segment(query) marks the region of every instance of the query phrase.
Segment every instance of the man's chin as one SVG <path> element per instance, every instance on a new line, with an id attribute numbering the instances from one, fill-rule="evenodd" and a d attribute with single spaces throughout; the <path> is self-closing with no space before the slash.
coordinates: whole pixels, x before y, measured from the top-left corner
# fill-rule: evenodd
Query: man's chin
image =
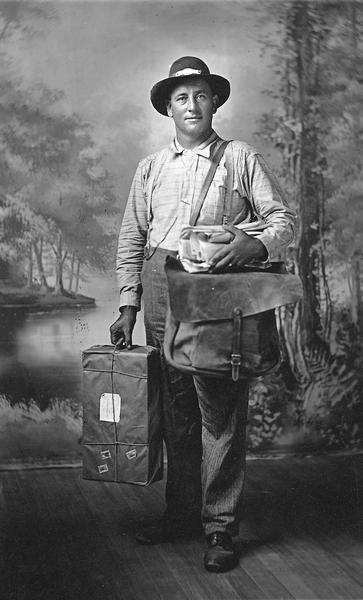
<path id="1" fill-rule="evenodd" d="M 187 131 L 198 131 L 199 134 L 203 134 L 207 129 L 201 120 L 190 120 L 186 121 L 185 125 Z"/>

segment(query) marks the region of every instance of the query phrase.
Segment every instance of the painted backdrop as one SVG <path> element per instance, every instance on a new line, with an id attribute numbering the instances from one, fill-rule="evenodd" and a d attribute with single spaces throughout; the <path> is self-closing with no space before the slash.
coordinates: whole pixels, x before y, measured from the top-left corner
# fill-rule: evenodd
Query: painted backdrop
<path id="1" fill-rule="evenodd" d="M 363 5 L 359 2 L 240 1 L 104 2 L 0 2 L 0 441 L 0 461 L 78 460 L 81 425 L 80 351 L 94 343 L 108 343 L 108 327 L 117 315 L 117 290 L 113 272 L 116 238 L 133 173 L 139 159 L 168 143 L 173 133 L 173 122 L 155 112 L 148 99 L 152 84 L 167 76 L 169 65 L 181 55 L 196 55 L 231 81 L 232 97 L 216 114 L 215 127 L 222 137 L 242 139 L 257 146 L 274 169 L 289 201 L 299 213 L 299 233 L 288 255 L 289 267 L 301 275 L 305 297 L 299 304 L 279 310 L 277 316 L 284 358 L 280 371 L 256 382 L 252 387 L 249 435 L 250 451 L 277 451 L 359 449 L 362 445 L 362 318 L 360 273 L 363 175 L 362 167 Z M 145 341 L 141 319 L 133 336 L 136 344 Z"/>

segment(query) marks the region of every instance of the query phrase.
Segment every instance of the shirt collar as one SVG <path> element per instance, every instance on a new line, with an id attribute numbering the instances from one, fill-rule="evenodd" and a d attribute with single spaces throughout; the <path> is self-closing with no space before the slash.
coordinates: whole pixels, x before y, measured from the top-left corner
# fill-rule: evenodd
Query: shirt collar
<path id="1" fill-rule="evenodd" d="M 210 159 L 211 148 L 212 144 L 218 139 L 220 139 L 217 133 L 213 130 L 209 138 L 196 147 L 192 149 L 193 152 Z M 172 151 L 176 154 L 182 154 L 185 149 L 178 141 L 176 137 L 175 137 L 171 145 Z"/>

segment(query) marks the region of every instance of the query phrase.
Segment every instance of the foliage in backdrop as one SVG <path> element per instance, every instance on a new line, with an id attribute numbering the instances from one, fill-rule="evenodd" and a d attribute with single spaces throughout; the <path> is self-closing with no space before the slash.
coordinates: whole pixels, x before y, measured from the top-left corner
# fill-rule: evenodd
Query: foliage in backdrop
<path id="1" fill-rule="evenodd" d="M 279 371 L 254 383 L 251 391 L 250 448 L 266 450 L 282 447 L 360 448 L 363 440 L 362 397 L 362 353 L 361 250 L 363 175 L 362 100 L 363 94 L 363 50 L 362 45 L 363 5 L 359 2 L 281 0 L 248 4 L 256 17 L 274 24 L 274 35 L 260 40 L 262 50 L 271 57 L 276 87 L 265 92 L 274 96 L 273 110 L 260 116 L 258 135 L 273 144 L 280 154 L 281 166 L 278 178 L 290 202 L 296 207 L 299 217 L 297 239 L 287 258 L 289 268 L 300 275 L 304 286 L 304 298 L 298 305 L 281 308 L 277 315 L 282 342 L 283 362 Z M 2 2 L 0 6 L 0 229 L 0 266 L 3 276 L 18 285 L 48 290 L 51 276 L 55 293 L 76 293 L 82 266 L 106 269 L 112 259 L 116 235 L 114 217 L 116 206 L 112 177 L 104 165 L 104 155 L 95 141 L 91 126 L 76 114 L 62 114 L 58 102 L 64 92 L 38 85 L 34 87 L 24 86 L 7 55 L 6 43 L 16 36 L 41 35 L 40 25 L 56 18 L 56 3 Z M 47 425 L 33 405 L 19 407 L 12 425 L 17 428 L 23 417 Z M 68 412 L 56 401 L 47 421 L 69 418 Z M 4 397 L 0 408 L 7 416 L 12 412 Z M 74 440 L 78 439 L 79 427 L 74 427 Z M 64 272 L 68 275 L 68 290 L 64 284 Z"/>
<path id="2" fill-rule="evenodd" d="M 304 289 L 304 300 L 295 306 L 279 309 L 279 321 L 285 361 L 278 375 L 266 378 L 265 384 L 257 385 L 253 396 L 257 408 L 252 423 L 252 445 L 260 447 L 278 438 L 283 443 L 291 442 L 336 447 L 355 448 L 361 446 L 363 438 L 362 387 L 362 319 L 360 263 L 363 216 L 363 166 L 362 161 L 363 139 L 362 103 L 363 89 L 363 62 L 362 41 L 363 7 L 360 2 L 295 2 L 267 3 L 265 18 L 275 19 L 279 32 L 278 38 L 264 40 L 263 44 L 273 51 L 273 67 L 279 86 L 276 109 L 261 118 L 260 136 L 272 142 L 281 153 L 282 167 L 279 178 L 288 196 L 295 204 L 299 217 L 298 237 L 289 257 L 292 269 L 300 275 Z M 294 441 L 290 438 L 295 428 Z"/>
<path id="3" fill-rule="evenodd" d="M 56 294 L 77 293 L 82 265 L 103 270 L 110 266 L 111 254 L 108 249 L 114 244 L 115 234 L 112 217 L 116 209 L 111 177 L 103 165 L 103 156 L 92 136 L 92 127 L 76 114 L 64 115 L 59 109 L 59 101 L 64 93 L 39 84 L 30 87 L 24 84 L 7 52 L 8 44 L 16 39 L 42 35 L 42 26 L 56 17 L 56 6 L 51 3 L 1 2 L 0 7 L 0 221 L 0 269 L 3 277 L 16 285 L 25 286 L 30 290 L 36 288 L 43 292 L 51 290 Z M 64 285 L 64 272 L 68 275 L 67 291 Z M 48 284 L 47 274 L 52 277 L 53 285 Z"/>

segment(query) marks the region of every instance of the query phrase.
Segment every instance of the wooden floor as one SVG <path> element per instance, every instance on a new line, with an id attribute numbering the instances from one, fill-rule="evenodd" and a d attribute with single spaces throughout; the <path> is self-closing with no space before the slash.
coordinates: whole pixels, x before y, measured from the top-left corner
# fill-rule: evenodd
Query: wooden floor
<path id="1" fill-rule="evenodd" d="M 239 547 L 241 551 L 239 566 L 227 574 L 208 574 L 202 568 L 203 538 L 149 547 L 138 546 L 133 537 L 136 522 L 162 514 L 163 483 L 157 483 L 148 488 L 84 481 L 79 468 L 1 471 L 1 534 L 2 553 L 0 599 L 5 600 L 166 600 L 307 599 L 363 599 L 363 455 L 349 456 L 291 458 L 249 461 L 244 519 L 241 526 Z"/>

